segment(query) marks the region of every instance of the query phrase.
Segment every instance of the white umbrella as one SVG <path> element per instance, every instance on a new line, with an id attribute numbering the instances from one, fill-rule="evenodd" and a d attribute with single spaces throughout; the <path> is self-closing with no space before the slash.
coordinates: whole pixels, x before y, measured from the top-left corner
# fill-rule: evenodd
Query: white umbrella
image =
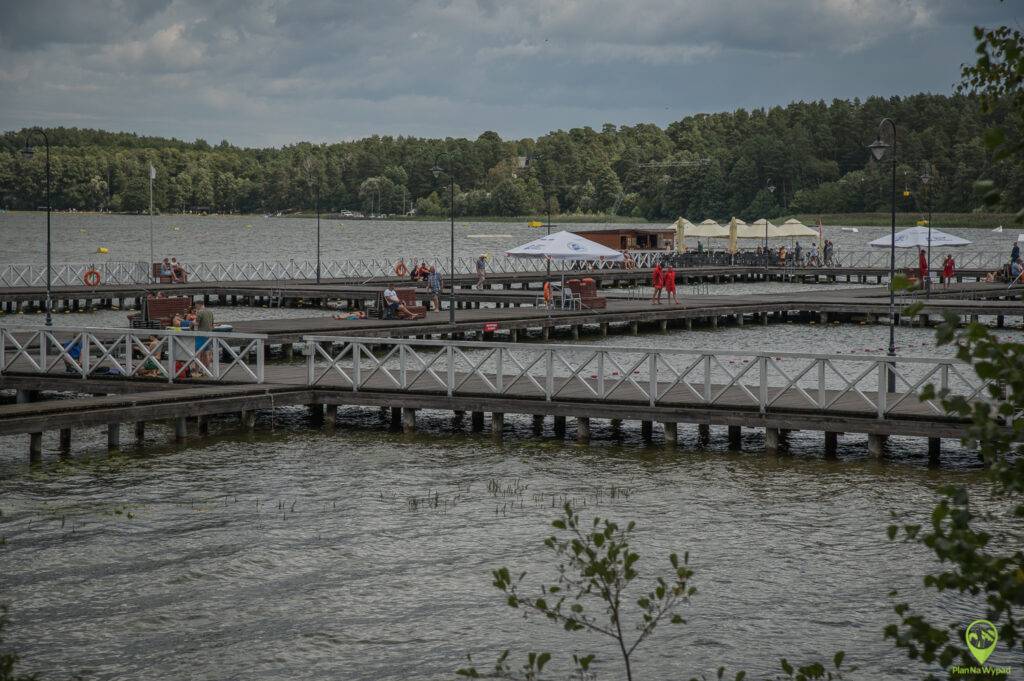
<path id="1" fill-rule="evenodd" d="M 782 224 L 769 232 L 769 236 L 784 238 L 803 237 L 818 237 L 818 231 L 805 225 L 798 220 L 792 218 L 787 220 Z"/>
<path id="2" fill-rule="evenodd" d="M 895 238 L 895 247 L 900 248 L 914 248 L 927 247 L 929 243 L 929 230 L 931 246 L 948 247 L 953 247 L 966 245 L 972 242 L 933 228 L 915 226 L 896 233 Z M 892 242 L 890 234 L 868 243 L 874 247 L 890 247 Z"/>
<path id="3" fill-rule="evenodd" d="M 621 252 L 607 247 L 568 231 L 560 231 L 553 234 L 542 237 L 505 252 L 508 257 L 520 257 L 547 258 L 558 260 L 584 260 L 591 261 L 600 260 L 621 261 L 625 258 Z"/>

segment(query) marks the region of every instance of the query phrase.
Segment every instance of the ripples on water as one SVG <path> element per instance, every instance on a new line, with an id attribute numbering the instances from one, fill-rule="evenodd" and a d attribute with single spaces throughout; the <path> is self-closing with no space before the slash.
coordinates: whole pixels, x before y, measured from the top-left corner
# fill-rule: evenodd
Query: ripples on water
<path id="1" fill-rule="evenodd" d="M 605 421 L 594 421 L 591 447 L 574 446 L 571 420 L 566 442 L 532 436 L 530 418 L 508 415 L 505 444 L 451 429 L 449 413 L 421 411 L 415 437 L 389 432 L 376 410 L 342 409 L 339 431 L 324 435 L 310 431 L 301 408 L 261 414 L 256 436 L 240 434 L 233 419 L 215 420 L 212 437 L 171 447 L 169 428 L 153 423 L 144 447 L 107 455 L 103 428 L 75 431 L 74 459 L 27 469 L 24 436 L 0 438 L 0 584 L 11 609 L 10 644 L 24 655 L 24 668 L 54 679 L 77 673 L 96 679 L 241 678 L 448 679 L 470 651 L 485 666 L 501 648 L 597 651 L 607 662 L 599 678 L 619 678 L 614 651 L 589 636 L 568 636 L 544 621 L 521 621 L 490 585 L 489 571 L 499 565 L 528 570 L 531 585 L 553 577 L 541 543 L 562 499 L 572 499 L 589 513 L 638 522 L 642 569 L 655 570 L 669 550 L 690 551 L 698 594 L 686 611 L 688 625 L 662 629 L 637 653 L 640 678 L 673 679 L 713 673 L 720 664 L 762 675 L 776 670 L 778 656 L 804 660 L 845 649 L 860 678 L 905 678 L 919 671 L 880 637 L 883 625 L 895 620 L 887 594 L 893 587 L 943 621 L 974 618 L 978 611 L 951 596 L 940 601 L 920 587 L 920 576 L 933 567 L 926 551 L 885 541 L 890 511 L 919 520 L 932 506 L 937 484 L 970 481 L 985 500 L 975 457 L 946 440 L 943 469 L 928 471 L 922 439 L 892 438 L 890 461 L 880 465 L 867 457 L 864 436 L 841 437 L 838 463 L 822 460 L 820 433 L 795 433 L 788 457 L 765 457 L 762 431 L 744 431 L 744 454 L 726 452 L 724 428 L 702 449 L 693 427 L 681 427 L 677 450 L 643 442 L 634 423 L 615 434 Z M 766 347 L 825 352 L 876 352 L 886 336 L 884 327 L 782 325 L 606 339 L 600 344 L 761 350 Z M 929 329 L 900 329 L 901 353 L 945 355 Z M 94 326 L 123 322 L 122 311 L 57 317 Z M 219 319 L 245 318 L 270 312 L 215 307 Z M 493 495 L 487 491 L 490 481 L 523 494 Z M 272 315 L 309 316 L 311 310 L 273 310 Z M 56 451 L 56 433 L 46 433 L 43 451 Z M 488 224 L 487 228 L 511 234 L 508 224 Z M 411 234 L 425 223 L 401 224 Z M 1000 332 L 1019 341 L 1019 330 Z"/>

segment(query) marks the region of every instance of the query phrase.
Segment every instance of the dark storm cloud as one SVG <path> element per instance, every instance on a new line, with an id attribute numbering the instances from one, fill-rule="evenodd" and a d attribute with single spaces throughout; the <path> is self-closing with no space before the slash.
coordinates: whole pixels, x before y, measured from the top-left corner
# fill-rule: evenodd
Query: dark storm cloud
<path id="1" fill-rule="evenodd" d="M 0 129 L 33 124 L 80 125 L 256 144 L 278 144 L 301 139 L 321 140 L 370 134 L 473 135 L 490 128 L 506 136 L 535 135 L 554 128 L 645 121 L 664 124 L 688 113 L 785 103 L 792 100 L 951 90 L 961 63 L 972 59 L 971 25 L 1016 20 L 1017 9 L 1009 3 L 944 0 L 522 0 L 379 0 L 362 2 L 262 0 L 81 0 L 73 2 L 6 2 L 0 29 Z"/>

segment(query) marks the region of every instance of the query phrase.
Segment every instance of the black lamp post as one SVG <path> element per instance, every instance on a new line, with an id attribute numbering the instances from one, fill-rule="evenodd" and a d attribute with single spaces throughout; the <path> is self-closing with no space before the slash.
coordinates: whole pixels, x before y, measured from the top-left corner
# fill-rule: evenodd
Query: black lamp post
<path id="1" fill-rule="evenodd" d="M 765 267 L 768 268 L 770 262 L 768 240 L 768 226 L 769 222 L 766 216 L 765 219 L 765 236 L 764 249 Z M 766 188 L 772 196 L 776 188 L 771 179 L 772 178 L 768 178 Z"/>
<path id="2" fill-rule="evenodd" d="M 321 185 L 321 179 L 318 172 L 315 205 L 316 203 L 317 225 L 317 249 L 316 272 L 316 280 L 317 286 L 321 284 L 321 219 L 320 207 Z"/>
<path id="3" fill-rule="evenodd" d="M 931 177 L 929 173 L 929 164 L 926 163 L 924 169 L 920 177 L 920 181 L 925 188 L 925 199 L 927 204 L 928 218 L 927 217 L 928 227 L 927 258 L 930 269 L 931 265 L 931 255 L 932 217 L 930 195 L 927 189 L 927 185 L 929 184 Z M 929 284 L 926 289 L 926 297 L 930 297 L 930 276 L 929 278 Z"/>
<path id="4" fill-rule="evenodd" d="M 545 195 L 547 219 L 546 226 L 546 234 L 550 237 L 551 231 L 551 201 L 550 186 L 542 186 Z M 531 165 L 535 161 L 542 160 L 545 158 L 544 154 L 536 154 L 527 157 L 527 166 Z M 551 262 L 549 258 L 546 258 L 546 276 L 550 279 L 551 271 Z"/>
<path id="5" fill-rule="evenodd" d="M 51 180 L 50 147 L 47 134 L 43 129 L 38 127 L 30 130 L 26 133 L 25 145 L 22 151 L 24 158 L 31 158 L 34 154 L 33 148 L 29 143 L 33 133 L 38 133 L 44 140 L 46 151 L 46 160 L 45 164 L 47 217 L 46 222 L 46 281 L 45 326 L 52 326 L 52 283 L 51 279 L 52 259 L 51 218 Z"/>
<path id="6" fill-rule="evenodd" d="M 451 171 L 451 155 L 447 152 L 440 152 L 435 158 L 435 162 L 432 171 L 433 177 L 438 178 L 443 172 L 449 180 L 450 198 L 449 206 L 450 210 L 450 258 L 449 281 L 450 294 L 449 313 L 449 322 L 454 328 L 456 303 L 455 296 L 455 284 L 454 280 L 455 270 L 454 227 L 454 178 Z M 440 159 L 443 155 L 447 159 L 447 170 L 440 165 Z"/>
<path id="7" fill-rule="evenodd" d="M 894 293 L 895 265 L 896 190 L 896 155 L 897 133 L 896 126 L 893 120 L 887 117 L 880 122 L 875 141 L 868 146 L 874 159 L 880 163 L 887 150 L 891 149 L 891 232 L 890 255 L 890 307 L 888 356 L 895 357 L 895 297 Z M 892 144 L 885 143 L 882 138 L 882 129 L 887 123 L 892 131 Z M 895 374 L 891 366 L 888 375 L 888 390 L 891 392 L 895 391 Z"/>

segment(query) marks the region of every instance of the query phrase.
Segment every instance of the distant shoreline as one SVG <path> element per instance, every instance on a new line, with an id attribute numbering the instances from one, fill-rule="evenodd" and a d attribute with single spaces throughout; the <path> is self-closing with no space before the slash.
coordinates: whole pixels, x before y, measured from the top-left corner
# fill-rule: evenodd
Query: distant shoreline
<path id="1" fill-rule="evenodd" d="M 1017 223 L 1015 213 L 933 213 L 931 226 L 941 229 L 959 228 L 970 229 L 995 229 L 1001 225 L 1006 230 L 1024 232 L 1024 223 Z M 772 219 L 773 223 L 778 224 L 792 217 L 810 226 L 814 226 L 820 218 L 825 226 L 886 227 L 890 225 L 891 215 L 885 212 L 867 213 L 803 214 L 787 214 Z M 673 221 L 668 219 L 651 221 L 642 218 L 608 215 L 552 215 L 551 225 L 568 224 L 596 223 L 670 226 Z M 156 213 L 157 217 L 183 216 L 190 217 L 226 217 L 244 219 L 275 219 L 296 218 L 313 219 L 317 215 L 312 212 L 294 212 L 265 218 L 264 214 L 216 213 L 207 214 L 193 213 Z M 356 218 L 335 213 L 321 213 L 321 219 L 343 221 L 400 222 L 448 222 L 449 218 L 442 216 L 391 216 L 384 218 Z M 456 223 L 525 223 L 531 221 L 547 222 L 547 216 L 526 215 L 513 217 L 503 216 L 456 216 Z M 147 214 L 82 211 L 54 211 L 54 215 L 121 216 L 147 218 Z M 902 228 L 914 226 L 921 218 L 920 213 L 897 213 L 896 226 Z M 46 211 L 5 211 L 1 214 L 38 214 Z M 722 225 L 728 220 L 721 220 Z"/>

